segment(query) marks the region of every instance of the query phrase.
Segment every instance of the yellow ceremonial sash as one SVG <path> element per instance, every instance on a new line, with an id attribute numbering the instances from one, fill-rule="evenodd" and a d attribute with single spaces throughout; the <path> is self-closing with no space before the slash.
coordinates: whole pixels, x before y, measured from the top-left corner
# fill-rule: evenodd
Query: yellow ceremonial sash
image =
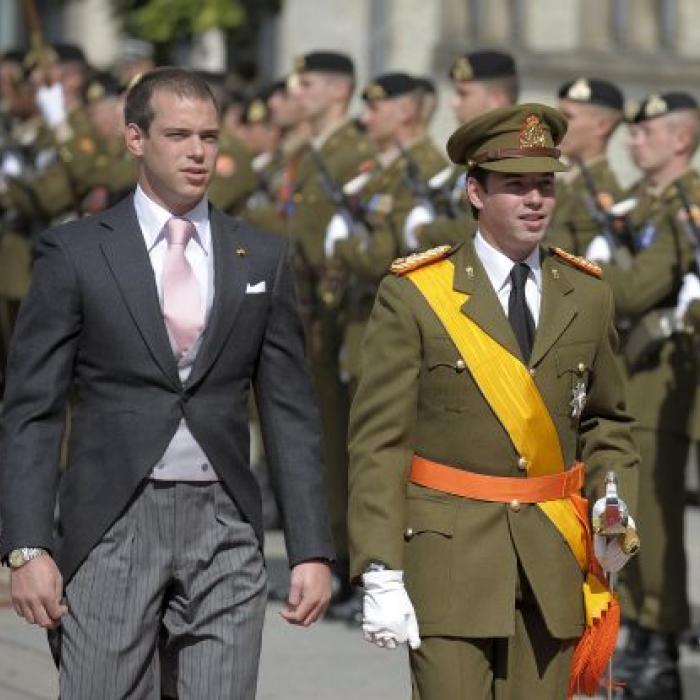
<path id="1" fill-rule="evenodd" d="M 528 476 L 541 476 L 563 471 L 565 467 L 557 430 L 537 386 L 525 365 L 466 315 L 461 312 L 461 307 L 469 298 L 468 294 L 453 289 L 454 265 L 451 260 L 447 259 L 410 271 L 405 275 L 420 291 L 456 346 L 485 398 L 506 430 L 515 448 L 529 463 Z M 579 496 L 541 502 L 537 504 L 565 539 L 586 577 L 584 584 L 584 599 L 588 626 L 599 617 L 610 603 L 611 594 L 598 578 L 589 574 L 589 551 L 585 502 Z"/>

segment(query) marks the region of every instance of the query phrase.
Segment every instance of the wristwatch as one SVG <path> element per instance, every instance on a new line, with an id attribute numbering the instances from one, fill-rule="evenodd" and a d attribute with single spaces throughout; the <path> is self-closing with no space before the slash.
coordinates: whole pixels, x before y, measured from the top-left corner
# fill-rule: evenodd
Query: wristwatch
<path id="1" fill-rule="evenodd" d="M 32 547 L 25 547 L 13 550 L 9 553 L 8 560 L 9 565 L 13 570 L 17 570 L 33 559 L 34 559 L 49 553 L 45 549 Z"/>

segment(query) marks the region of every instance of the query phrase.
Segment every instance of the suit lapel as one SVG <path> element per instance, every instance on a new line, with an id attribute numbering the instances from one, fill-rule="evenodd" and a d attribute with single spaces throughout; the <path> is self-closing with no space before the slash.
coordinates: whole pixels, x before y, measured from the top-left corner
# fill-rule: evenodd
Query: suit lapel
<path id="1" fill-rule="evenodd" d="M 577 314 L 577 308 L 571 294 L 573 287 L 566 276 L 566 272 L 551 255 L 544 253 L 542 265 L 542 298 L 538 325 L 530 361 L 530 366 L 536 366 L 566 329 Z"/>
<path id="2" fill-rule="evenodd" d="M 100 216 L 99 224 L 110 231 L 109 235 L 102 237 L 101 248 L 130 313 L 139 331 L 156 362 L 169 380 L 176 386 L 180 385 L 176 363 L 167 333 L 160 306 L 154 274 L 133 204 L 133 197 L 128 197 L 117 205 Z"/>
<path id="3" fill-rule="evenodd" d="M 209 321 L 190 375 L 185 383 L 185 387 L 191 387 L 201 379 L 218 356 L 230 332 L 245 294 L 246 285 L 249 279 L 249 268 L 248 257 L 251 253 L 250 249 L 242 243 L 237 224 L 225 219 L 217 209 L 210 207 L 210 217 L 212 248 L 214 256 L 214 300 Z"/>
<path id="4" fill-rule="evenodd" d="M 469 299 L 461 307 L 462 312 L 481 327 L 486 333 L 517 357 L 521 357 L 518 344 L 510 324 L 487 274 L 474 250 L 473 241 L 469 240 L 466 244 L 462 245 L 455 257 L 455 266 L 454 289 L 470 295 Z"/>

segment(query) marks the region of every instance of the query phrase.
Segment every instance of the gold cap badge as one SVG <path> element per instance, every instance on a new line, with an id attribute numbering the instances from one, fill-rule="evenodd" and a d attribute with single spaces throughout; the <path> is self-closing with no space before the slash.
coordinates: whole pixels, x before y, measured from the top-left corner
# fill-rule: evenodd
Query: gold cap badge
<path id="1" fill-rule="evenodd" d="M 451 75 L 454 80 L 461 81 L 471 81 L 474 77 L 474 71 L 467 57 L 463 56 L 456 60 L 451 71 Z"/>
<path id="2" fill-rule="evenodd" d="M 525 119 L 519 135 L 519 148 L 526 148 L 547 147 L 546 131 L 539 118 L 534 114 L 529 114 Z"/>
<path id="3" fill-rule="evenodd" d="M 664 114 L 668 111 L 668 106 L 666 101 L 660 96 L 656 94 L 651 94 L 647 100 L 644 109 L 644 113 L 646 117 L 655 117 Z"/>
<path id="4" fill-rule="evenodd" d="M 364 94 L 366 99 L 370 101 L 377 100 L 381 100 L 386 98 L 386 92 L 384 88 L 378 83 L 374 82 L 369 84 L 366 89 Z"/>

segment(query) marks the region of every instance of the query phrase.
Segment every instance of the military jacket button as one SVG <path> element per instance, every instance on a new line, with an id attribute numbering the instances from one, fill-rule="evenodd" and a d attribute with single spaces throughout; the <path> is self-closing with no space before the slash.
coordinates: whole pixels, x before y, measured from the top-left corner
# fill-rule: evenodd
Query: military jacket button
<path id="1" fill-rule="evenodd" d="M 406 529 L 404 533 L 404 537 L 408 540 L 412 538 L 414 534 L 414 530 L 410 527 L 406 528 Z"/>
<path id="2" fill-rule="evenodd" d="M 514 499 L 509 503 L 510 509 L 514 512 L 519 512 L 521 505 L 520 501 L 516 499 Z"/>
<path id="3" fill-rule="evenodd" d="M 529 464 L 528 460 L 523 457 L 520 457 L 518 461 L 518 465 L 517 465 L 519 469 L 524 471 L 528 469 L 529 468 Z"/>
<path id="4" fill-rule="evenodd" d="M 465 361 L 461 358 L 458 358 L 455 364 L 455 367 L 458 372 L 462 372 L 466 369 L 466 365 Z"/>

